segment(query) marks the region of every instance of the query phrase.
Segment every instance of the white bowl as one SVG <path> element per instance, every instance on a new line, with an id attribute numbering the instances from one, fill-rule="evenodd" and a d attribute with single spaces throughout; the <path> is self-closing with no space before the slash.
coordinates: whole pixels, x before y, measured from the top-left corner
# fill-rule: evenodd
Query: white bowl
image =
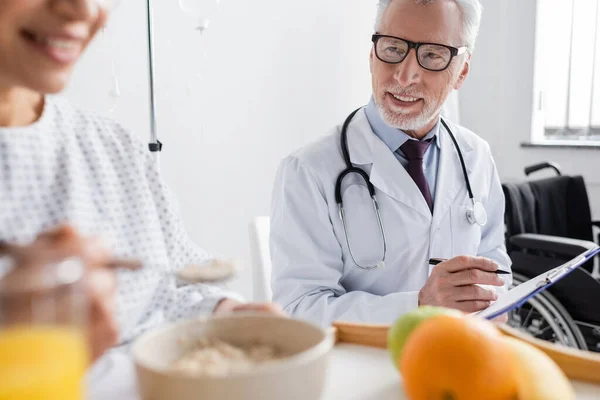
<path id="1" fill-rule="evenodd" d="M 178 323 L 144 334 L 133 344 L 132 352 L 135 363 L 139 389 L 142 400 L 235 400 L 240 399 L 255 400 L 318 400 L 321 396 L 325 383 L 328 355 L 334 344 L 334 336 L 314 325 L 294 319 L 281 318 L 264 314 L 240 314 Z M 218 339 L 236 345 L 241 345 L 259 342 L 263 344 L 275 346 L 291 356 L 259 365 L 251 371 L 222 377 L 193 377 L 175 373 L 169 370 L 173 362 L 185 354 L 189 350 L 180 340 L 200 337 Z"/>

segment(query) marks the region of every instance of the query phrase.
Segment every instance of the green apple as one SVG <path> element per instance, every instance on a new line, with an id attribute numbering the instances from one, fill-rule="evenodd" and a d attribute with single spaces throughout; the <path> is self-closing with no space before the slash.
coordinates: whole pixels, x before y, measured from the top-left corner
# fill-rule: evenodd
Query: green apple
<path id="1" fill-rule="evenodd" d="M 464 316 L 460 311 L 442 307 L 426 306 L 422 306 L 407 313 L 398 318 L 388 331 L 388 349 L 391 355 L 394 365 L 398 366 L 402 355 L 402 351 L 407 340 L 411 332 L 424 321 L 430 318 L 441 315 L 445 315 Z"/>

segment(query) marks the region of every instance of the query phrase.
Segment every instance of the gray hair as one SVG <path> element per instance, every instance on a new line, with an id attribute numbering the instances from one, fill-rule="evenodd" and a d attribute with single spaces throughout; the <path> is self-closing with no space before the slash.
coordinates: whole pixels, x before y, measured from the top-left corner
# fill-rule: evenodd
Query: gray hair
<path id="1" fill-rule="evenodd" d="M 482 6 L 479 0 L 453 0 L 458 6 L 462 13 L 463 25 L 463 31 L 462 33 L 468 47 L 468 51 L 472 53 L 475 47 L 475 44 L 479 29 L 482 12 Z M 393 0 L 379 0 L 375 27 L 375 31 L 379 30 L 385 12 Z M 428 5 L 436 1 L 437 0 L 414 0 L 417 4 Z"/>

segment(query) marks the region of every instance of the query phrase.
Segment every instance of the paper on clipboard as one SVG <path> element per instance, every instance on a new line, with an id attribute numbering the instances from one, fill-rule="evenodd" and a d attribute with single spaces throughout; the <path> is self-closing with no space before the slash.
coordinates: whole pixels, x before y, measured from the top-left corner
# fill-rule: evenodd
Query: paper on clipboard
<path id="1" fill-rule="evenodd" d="M 546 289 L 600 252 L 600 247 L 596 246 L 567 262 L 519 285 L 505 293 L 500 295 L 498 299 L 491 305 L 485 309 L 473 314 L 488 319 L 493 319 L 509 311 L 522 305 L 530 298 L 542 291 Z"/>

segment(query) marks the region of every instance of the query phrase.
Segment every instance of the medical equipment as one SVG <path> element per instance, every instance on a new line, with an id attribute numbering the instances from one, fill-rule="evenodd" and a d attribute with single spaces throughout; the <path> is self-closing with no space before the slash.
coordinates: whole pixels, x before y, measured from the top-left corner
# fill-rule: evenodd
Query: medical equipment
<path id="1" fill-rule="evenodd" d="M 147 0 L 147 31 L 148 35 L 149 73 L 149 88 L 150 110 L 150 135 L 149 150 L 152 152 L 158 152 L 162 151 L 162 144 L 158 139 L 156 124 L 156 111 L 155 88 L 155 80 L 154 67 L 155 63 L 154 52 L 154 21 L 152 0 Z"/>
<path id="2" fill-rule="evenodd" d="M 149 150 L 152 152 L 158 152 L 162 151 L 163 144 L 159 141 L 157 132 L 156 115 L 155 82 L 154 31 L 153 0 L 146 0 L 147 6 L 147 32 L 148 36 L 149 72 L 150 123 L 150 135 Z M 188 14 L 199 19 L 199 23 L 196 29 L 202 33 L 207 29 L 210 17 L 218 8 L 220 0 L 179 0 L 179 5 L 182 10 Z M 118 86 L 118 81 L 115 81 L 114 94 L 118 94 L 120 90 Z M 121 0 L 98 0 L 107 4 L 114 1 L 118 4 Z"/>
<path id="3" fill-rule="evenodd" d="M 335 196 L 338 206 L 339 214 L 342 224 L 346 241 L 350 255 L 355 265 L 362 270 L 372 270 L 384 267 L 387 250 L 387 243 L 378 203 L 376 199 L 374 185 L 370 182 L 368 174 L 364 170 L 352 166 L 349 154 L 347 132 L 348 126 L 361 107 L 350 114 L 345 121 L 342 128 L 340 141 L 343 155 L 346 164 L 346 168 L 338 175 L 335 188 Z M 383 254 L 381 260 L 374 265 L 368 266 L 360 265 L 354 256 L 351 247 L 348 235 L 341 191 L 344 178 L 351 174 L 357 174 L 363 179 L 367 186 L 378 222 L 379 228 L 383 243 Z M 458 153 L 469 196 L 472 203 L 472 208 L 469 208 L 466 213 L 466 219 L 471 224 L 476 224 L 483 227 L 487 222 L 487 214 L 481 202 L 475 200 L 466 168 L 462 153 L 454 135 L 444 120 L 440 119 L 442 124 L 448 132 Z"/>
<path id="4" fill-rule="evenodd" d="M 209 91 L 206 67 L 208 66 L 207 57 L 207 46 L 205 32 L 208 28 L 212 18 L 217 13 L 220 4 L 220 0 L 179 0 L 178 3 L 181 10 L 189 16 L 197 20 L 195 28 L 200 34 L 199 36 L 194 38 L 197 42 L 195 45 L 196 51 L 194 56 L 188 55 L 190 64 L 196 64 L 194 70 L 193 79 L 188 80 L 185 86 L 185 91 L 188 97 L 195 97 L 188 100 L 201 106 L 198 109 L 198 133 L 200 137 L 204 134 L 205 128 L 204 105 L 209 101 L 207 94 Z"/>
<path id="5" fill-rule="evenodd" d="M 208 27 L 212 16 L 218 9 L 220 0 L 179 0 L 179 5 L 182 11 L 198 20 L 198 24 L 196 28 L 202 34 Z"/>

